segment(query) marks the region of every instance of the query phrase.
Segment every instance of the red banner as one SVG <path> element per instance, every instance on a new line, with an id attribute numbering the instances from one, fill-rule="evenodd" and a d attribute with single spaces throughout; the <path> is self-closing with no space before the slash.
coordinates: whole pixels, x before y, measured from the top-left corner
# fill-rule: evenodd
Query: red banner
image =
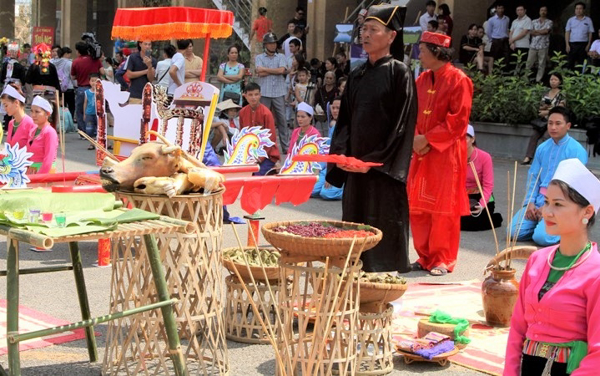
<path id="1" fill-rule="evenodd" d="M 32 48 L 41 43 L 44 43 L 50 46 L 54 45 L 54 27 L 33 27 L 32 38 L 32 44 L 31 42 Z"/>

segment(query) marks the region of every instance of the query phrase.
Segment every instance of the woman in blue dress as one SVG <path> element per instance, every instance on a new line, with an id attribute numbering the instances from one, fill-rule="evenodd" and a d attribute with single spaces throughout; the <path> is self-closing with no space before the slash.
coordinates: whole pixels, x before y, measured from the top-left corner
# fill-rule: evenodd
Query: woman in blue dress
<path id="1" fill-rule="evenodd" d="M 237 46 L 233 45 L 228 48 L 228 61 L 220 65 L 217 76 L 217 80 L 222 83 L 219 100 L 221 102 L 228 99 L 232 99 L 237 104 L 242 105 L 242 82 L 245 72 L 245 66 L 238 62 L 239 51 Z"/>

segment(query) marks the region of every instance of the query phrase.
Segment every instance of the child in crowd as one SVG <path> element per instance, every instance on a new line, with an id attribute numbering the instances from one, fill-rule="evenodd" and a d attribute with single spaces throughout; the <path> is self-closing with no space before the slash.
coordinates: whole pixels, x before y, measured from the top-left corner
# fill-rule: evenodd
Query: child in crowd
<path id="1" fill-rule="evenodd" d="M 310 74 L 306 68 L 300 68 L 297 73 L 296 78 L 297 82 L 294 90 L 295 102 L 296 105 L 303 102 L 307 103 L 313 103 L 312 97 L 313 95 L 309 91 L 308 87 Z"/>
<path id="2" fill-rule="evenodd" d="M 90 81 L 90 88 L 85 91 L 84 105 L 85 113 L 85 131 L 87 135 L 93 138 L 96 138 L 97 127 L 96 104 L 95 97 L 96 83 L 100 76 L 96 73 L 92 73 L 89 75 Z M 91 144 L 88 148 L 88 150 L 93 150 L 96 148 Z"/>

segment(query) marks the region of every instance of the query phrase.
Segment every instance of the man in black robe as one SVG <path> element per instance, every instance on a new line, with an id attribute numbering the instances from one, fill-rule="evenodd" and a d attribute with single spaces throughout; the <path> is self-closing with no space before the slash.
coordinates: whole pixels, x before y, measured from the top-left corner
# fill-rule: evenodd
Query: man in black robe
<path id="1" fill-rule="evenodd" d="M 410 271 L 408 252 L 408 237 L 409 215 L 406 182 L 411 157 L 417 112 L 417 99 L 414 81 L 410 70 L 403 62 L 403 41 L 402 28 L 406 11 L 404 7 L 384 5 L 370 7 L 362 31 L 363 48 L 369 55 L 368 62 L 350 73 L 342 99 L 340 112 L 331 143 L 330 153 L 355 157 L 363 161 L 384 163 L 381 167 L 365 168 L 355 168 L 351 166 L 329 164 L 326 179 L 332 186 L 341 187 L 345 184 L 343 199 L 343 220 L 371 225 L 383 231 L 383 239 L 377 246 L 362 254 L 363 270 L 369 272 L 396 271 L 404 273 Z"/>

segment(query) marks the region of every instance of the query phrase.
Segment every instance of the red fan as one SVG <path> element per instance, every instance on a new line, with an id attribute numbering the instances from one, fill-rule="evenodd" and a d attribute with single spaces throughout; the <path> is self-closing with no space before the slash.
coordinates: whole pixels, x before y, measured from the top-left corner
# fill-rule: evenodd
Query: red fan
<path id="1" fill-rule="evenodd" d="M 341 164 L 349 166 L 354 168 L 371 167 L 375 167 L 382 166 L 382 163 L 370 162 L 365 162 L 353 157 L 349 157 L 340 155 L 331 154 L 327 155 L 309 154 L 304 154 L 302 155 L 297 155 L 293 157 L 293 161 L 302 162 L 320 162 Z"/>

